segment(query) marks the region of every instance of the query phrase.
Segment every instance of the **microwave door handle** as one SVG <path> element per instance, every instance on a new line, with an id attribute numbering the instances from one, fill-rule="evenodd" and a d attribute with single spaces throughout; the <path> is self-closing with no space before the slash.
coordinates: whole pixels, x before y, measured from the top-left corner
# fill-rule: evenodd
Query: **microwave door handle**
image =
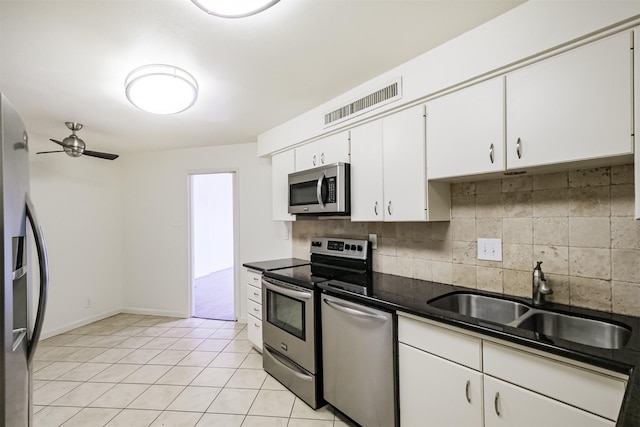
<path id="1" fill-rule="evenodd" d="M 317 193 L 316 193 L 319 206 L 323 209 L 325 209 L 325 204 L 322 195 L 322 184 L 325 178 L 324 173 L 323 173 L 321 177 L 318 179 L 317 186 Z"/>

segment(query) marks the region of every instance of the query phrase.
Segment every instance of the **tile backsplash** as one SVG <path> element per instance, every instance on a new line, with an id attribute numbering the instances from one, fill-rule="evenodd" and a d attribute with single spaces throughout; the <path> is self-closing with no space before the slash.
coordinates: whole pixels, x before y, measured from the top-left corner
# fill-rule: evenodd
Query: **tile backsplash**
<path id="1" fill-rule="evenodd" d="M 452 216 L 450 222 L 419 223 L 363 223 L 346 220 L 299 220 L 293 223 L 293 256 L 308 260 L 310 238 L 317 236 L 334 236 L 366 238 L 370 232 L 378 235 L 378 249 L 373 252 L 373 270 L 380 272 L 530 298 L 532 271 L 536 261 L 543 261 L 542 267 L 554 293 L 547 298 L 556 302 L 622 314 L 640 316 L 640 221 L 634 220 L 634 165 L 625 165 L 538 175 L 525 175 L 501 179 L 451 184 Z M 502 238 L 502 262 L 477 260 L 477 238 Z"/>

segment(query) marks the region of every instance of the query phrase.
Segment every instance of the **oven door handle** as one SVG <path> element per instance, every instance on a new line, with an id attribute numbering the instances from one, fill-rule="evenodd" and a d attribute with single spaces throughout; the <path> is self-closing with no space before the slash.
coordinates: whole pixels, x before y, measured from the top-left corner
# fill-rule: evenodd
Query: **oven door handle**
<path id="1" fill-rule="evenodd" d="M 374 319 L 380 321 L 386 321 L 387 319 L 386 317 L 379 315 L 370 313 L 353 308 L 342 303 L 338 303 L 337 301 L 333 301 L 323 298 L 324 303 L 336 310 L 342 312 L 346 314 L 363 318 Z"/>
<path id="2" fill-rule="evenodd" d="M 325 178 L 324 172 L 319 178 L 317 184 L 316 193 L 319 206 L 323 209 L 325 209 L 325 204 L 322 195 L 322 184 Z"/>
<path id="3" fill-rule="evenodd" d="M 285 369 L 292 372 L 295 376 L 303 380 L 308 381 L 312 381 L 313 379 L 311 376 L 307 375 L 288 363 L 283 360 L 282 361 L 280 356 L 273 352 L 267 347 L 265 345 L 264 350 L 267 355 L 272 358 L 273 361 L 280 366 Z"/>
<path id="4" fill-rule="evenodd" d="M 275 292 L 280 293 L 284 295 L 299 299 L 310 299 L 313 293 L 309 292 L 298 291 L 286 288 L 282 286 L 276 285 L 266 281 L 266 280 L 262 279 L 262 284 L 268 289 Z"/>

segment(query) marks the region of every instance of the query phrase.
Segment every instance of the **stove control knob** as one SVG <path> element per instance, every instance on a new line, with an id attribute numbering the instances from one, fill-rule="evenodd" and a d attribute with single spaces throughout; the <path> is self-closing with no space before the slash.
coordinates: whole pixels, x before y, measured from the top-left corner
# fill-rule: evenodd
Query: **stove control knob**
<path id="1" fill-rule="evenodd" d="M 358 245 L 357 248 L 357 250 L 361 252 L 362 250 L 363 252 L 363 247 L 362 245 Z"/>
<path id="2" fill-rule="evenodd" d="M 352 247 L 348 244 L 345 245 L 345 250 L 350 250 L 351 248 Z"/>

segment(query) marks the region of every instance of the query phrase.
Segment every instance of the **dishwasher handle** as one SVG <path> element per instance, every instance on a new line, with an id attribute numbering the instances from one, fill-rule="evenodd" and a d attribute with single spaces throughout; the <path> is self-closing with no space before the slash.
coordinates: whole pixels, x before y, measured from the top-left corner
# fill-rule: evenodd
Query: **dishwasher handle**
<path id="1" fill-rule="evenodd" d="M 372 319 L 385 322 L 389 319 L 387 317 L 380 315 L 366 312 L 359 309 L 354 308 L 342 302 L 333 301 L 323 297 L 323 302 L 333 309 L 349 315 L 363 318 Z"/>

